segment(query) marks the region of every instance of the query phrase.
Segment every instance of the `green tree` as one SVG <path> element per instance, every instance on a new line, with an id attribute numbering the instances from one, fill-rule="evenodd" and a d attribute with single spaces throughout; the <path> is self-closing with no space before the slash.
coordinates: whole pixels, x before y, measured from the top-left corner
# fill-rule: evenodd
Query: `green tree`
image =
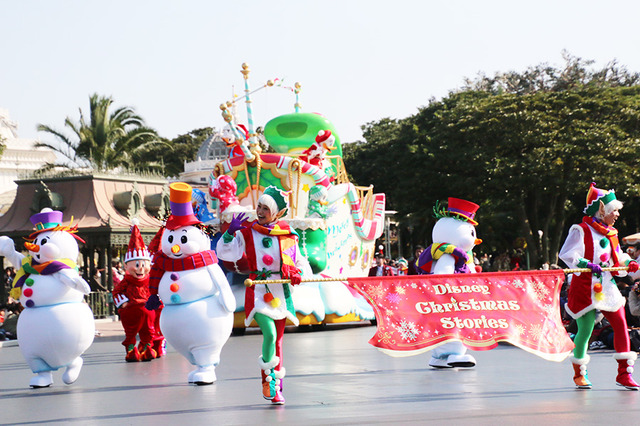
<path id="1" fill-rule="evenodd" d="M 36 129 L 54 136 L 58 143 L 38 142 L 35 146 L 48 148 L 63 156 L 62 160 L 55 164 L 48 164 L 43 168 L 63 167 L 72 169 L 79 168 L 89 168 L 95 170 L 106 170 L 120 167 L 126 169 L 144 169 L 148 166 L 135 161 L 136 156 L 141 150 L 149 148 L 154 145 L 162 144 L 155 130 L 146 126 L 142 118 L 130 107 L 120 107 L 111 112 L 112 98 L 92 94 L 90 98 L 88 121 L 80 108 L 80 120 L 76 122 L 67 116 L 65 120 L 65 126 L 72 131 L 71 137 L 47 125 L 39 124 Z"/>
<path id="2" fill-rule="evenodd" d="M 177 176 L 184 171 L 184 163 L 196 160 L 198 150 L 204 141 L 215 133 L 215 128 L 207 127 L 194 130 L 186 134 L 180 135 L 170 141 L 166 141 L 166 144 L 162 146 L 155 145 L 139 150 L 136 155 L 136 159 L 148 165 L 165 176 Z"/>
<path id="3" fill-rule="evenodd" d="M 389 207 L 398 211 L 406 226 L 432 225 L 428 217 L 436 201 L 452 196 L 469 199 L 481 205 L 479 233 L 485 240 L 483 251 L 512 249 L 516 240 L 526 241 L 532 267 L 544 261 L 555 261 L 569 221 L 579 221 L 587 188 L 592 180 L 602 187 L 615 188 L 621 199 L 632 199 L 640 194 L 640 189 L 633 176 L 640 165 L 639 157 L 635 154 L 640 146 L 640 89 L 638 77 L 613 63 L 601 70 L 591 71 L 589 62 L 565 54 L 566 66 L 562 69 L 541 65 L 521 73 L 498 74 L 492 78 L 481 77 L 439 101 L 433 100 L 413 116 L 396 122 L 401 127 L 384 135 L 390 120 L 367 124 L 374 141 L 356 145 L 345 161 L 355 180 L 378 176 L 377 189 L 389 194 Z M 375 169 L 361 176 L 362 165 L 355 164 L 373 158 Z M 417 232 L 418 239 L 403 239 L 414 244 L 428 241 L 423 232 Z"/>

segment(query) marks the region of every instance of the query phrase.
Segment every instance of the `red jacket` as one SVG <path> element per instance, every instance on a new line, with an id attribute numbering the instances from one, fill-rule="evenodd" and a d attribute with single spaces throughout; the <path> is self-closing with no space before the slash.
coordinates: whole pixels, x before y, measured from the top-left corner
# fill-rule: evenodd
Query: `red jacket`
<path id="1" fill-rule="evenodd" d="M 145 304 L 150 295 L 149 286 L 149 274 L 144 278 L 139 280 L 128 274 L 125 275 L 121 282 L 116 285 L 112 293 L 115 301 L 117 300 L 119 295 L 124 295 L 130 304 Z"/>

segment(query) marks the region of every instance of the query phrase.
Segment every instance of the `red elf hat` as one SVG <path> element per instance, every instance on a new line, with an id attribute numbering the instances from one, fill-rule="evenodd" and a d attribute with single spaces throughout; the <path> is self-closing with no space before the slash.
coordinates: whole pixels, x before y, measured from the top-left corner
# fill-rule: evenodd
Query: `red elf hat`
<path id="1" fill-rule="evenodd" d="M 143 239 L 137 224 L 138 221 L 134 219 L 132 228 L 131 229 L 131 235 L 127 251 L 124 258 L 124 263 L 134 260 L 142 259 L 145 260 L 150 260 L 150 256 Z"/>

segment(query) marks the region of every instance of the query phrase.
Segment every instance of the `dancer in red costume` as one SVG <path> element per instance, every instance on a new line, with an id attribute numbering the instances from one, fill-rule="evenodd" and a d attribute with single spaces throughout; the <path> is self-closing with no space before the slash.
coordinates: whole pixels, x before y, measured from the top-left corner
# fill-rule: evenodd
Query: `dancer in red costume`
<path id="1" fill-rule="evenodd" d="M 595 311 L 600 310 L 614 329 L 614 357 L 618 364 L 616 384 L 630 390 L 636 390 L 640 388 L 631 375 L 637 354 L 631 351 L 625 313 L 625 299 L 619 291 L 613 275 L 622 276 L 638 271 L 638 263 L 620 249 L 617 230 L 613 227 L 623 203 L 617 200 L 613 190 L 608 191 L 596 188 L 593 182 L 587 195 L 585 215 L 582 222 L 571 227 L 559 256 L 570 268 L 589 268 L 591 272 L 578 273 L 573 276 L 568 293 L 567 312 L 577 321 L 578 330 L 574 339 L 575 346 L 571 360 L 574 371 L 574 382 L 579 389 L 590 389 L 592 385 L 588 378 L 586 367 L 590 358 L 586 351 L 594 326 Z M 602 271 L 606 267 L 619 267 L 627 265 L 627 271 Z"/>
<path id="2" fill-rule="evenodd" d="M 244 223 L 244 214 L 240 214 L 233 218 L 227 230 L 217 244 L 217 252 L 220 259 L 230 261 L 236 261 L 244 258 L 249 264 L 251 269 L 250 278 L 254 280 L 278 279 L 283 278 L 291 280 L 291 286 L 301 283 L 301 269 L 311 271 L 305 258 L 298 250 L 298 236 L 286 222 L 278 220 L 286 214 L 287 204 L 284 193 L 274 186 L 268 186 L 258 200 L 256 211 L 257 221 Z M 282 359 L 282 342 L 287 318 L 296 326 L 298 322 L 292 300 L 290 283 L 264 285 L 259 283 L 246 288 L 245 299 L 246 326 L 255 319 L 263 334 L 262 353 L 258 361 L 261 368 L 263 397 L 278 405 L 284 404 L 285 400 L 282 394 L 282 380 L 285 375 Z"/>
<path id="3" fill-rule="evenodd" d="M 126 362 L 149 361 L 159 356 L 153 344 L 154 332 L 155 311 L 150 311 L 145 308 L 145 303 L 149 297 L 150 256 L 136 223 L 132 226 L 130 242 L 125 257 L 125 275 L 122 281 L 116 285 L 113 291 L 113 296 L 125 333 L 125 338 L 122 343 L 126 349 Z M 137 338 L 138 334 L 141 339 L 137 346 Z"/>

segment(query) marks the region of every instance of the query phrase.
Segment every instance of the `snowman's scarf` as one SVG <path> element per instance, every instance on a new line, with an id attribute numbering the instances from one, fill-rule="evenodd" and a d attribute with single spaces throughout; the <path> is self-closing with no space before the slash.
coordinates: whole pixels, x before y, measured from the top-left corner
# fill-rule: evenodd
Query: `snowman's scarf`
<path id="1" fill-rule="evenodd" d="M 169 258 L 163 252 L 157 252 L 154 256 L 153 263 L 150 274 L 149 287 L 151 294 L 157 294 L 159 283 L 165 271 L 180 271 L 196 269 L 218 263 L 217 256 L 213 250 L 208 250 L 200 252 L 184 258 L 176 259 Z"/>
<path id="2" fill-rule="evenodd" d="M 419 259 L 418 264 L 419 268 L 423 274 L 430 274 L 431 272 L 433 261 L 440 259 L 442 255 L 447 254 L 452 255 L 455 260 L 455 268 L 454 273 L 468 273 L 470 272 L 468 264 L 470 257 L 465 251 L 452 244 L 444 243 L 434 243 L 425 250 L 424 250 Z"/>
<path id="3" fill-rule="evenodd" d="M 77 269 L 76 263 L 70 259 L 65 258 L 41 263 L 36 262 L 31 256 L 26 256 L 22 261 L 21 267 L 17 272 L 12 284 L 11 296 L 15 299 L 19 298 L 21 294 L 21 290 L 27 280 L 31 274 L 42 275 L 49 275 L 57 272 L 63 269 Z"/>

